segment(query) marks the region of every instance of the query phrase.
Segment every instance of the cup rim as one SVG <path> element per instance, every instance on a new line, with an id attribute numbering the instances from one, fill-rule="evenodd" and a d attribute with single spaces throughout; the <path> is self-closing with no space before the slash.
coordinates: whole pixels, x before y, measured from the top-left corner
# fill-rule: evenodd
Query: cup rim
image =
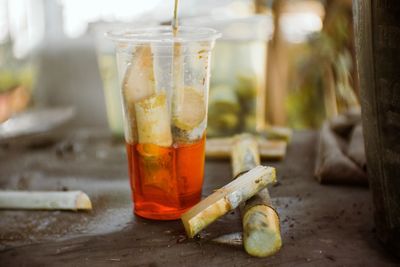
<path id="1" fill-rule="evenodd" d="M 178 36 L 173 36 L 172 26 L 159 26 L 157 27 L 131 28 L 126 28 L 113 30 L 105 32 L 105 37 L 115 42 L 144 43 L 152 43 L 160 45 L 169 45 L 175 43 L 185 43 L 207 41 L 214 41 L 218 38 L 222 36 L 222 34 L 216 30 L 211 28 L 203 27 L 191 27 L 185 26 L 179 27 Z"/>

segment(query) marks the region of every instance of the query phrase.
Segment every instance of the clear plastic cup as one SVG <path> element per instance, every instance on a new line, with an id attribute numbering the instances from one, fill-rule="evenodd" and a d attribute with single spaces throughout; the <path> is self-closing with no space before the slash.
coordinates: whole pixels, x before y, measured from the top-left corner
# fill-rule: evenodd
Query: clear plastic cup
<path id="1" fill-rule="evenodd" d="M 144 29 L 112 31 L 106 35 L 116 43 L 116 56 L 123 103 L 125 136 L 128 158 L 131 187 L 133 194 L 134 212 L 138 215 L 146 218 L 164 220 L 178 219 L 180 215 L 200 200 L 203 181 L 205 140 L 211 53 L 215 41 L 220 35 L 214 29 L 181 27 L 175 37 L 170 26 Z"/>

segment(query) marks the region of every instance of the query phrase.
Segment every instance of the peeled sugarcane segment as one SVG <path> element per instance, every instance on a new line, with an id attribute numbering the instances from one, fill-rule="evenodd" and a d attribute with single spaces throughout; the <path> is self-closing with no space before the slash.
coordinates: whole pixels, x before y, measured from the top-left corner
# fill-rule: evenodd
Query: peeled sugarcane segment
<path id="1" fill-rule="evenodd" d="M 36 210 L 92 210 L 92 205 L 88 195 L 81 191 L 68 191 L 64 192 L 54 191 L 0 191 L 0 209 L 13 209 Z"/>
<path id="2" fill-rule="evenodd" d="M 216 191 L 193 207 L 182 215 L 181 219 L 185 228 L 187 235 L 192 238 L 203 229 L 216 220 L 231 210 L 235 209 L 237 207 L 269 184 L 276 181 L 275 169 L 271 167 L 257 166 L 252 169 Z"/>
<path id="3" fill-rule="evenodd" d="M 141 45 L 143 46 L 138 46 L 132 56 L 132 62 L 128 66 L 125 75 L 123 83 L 123 92 L 128 103 L 136 102 L 144 99 L 149 97 L 155 93 L 155 79 L 153 62 L 153 58 L 150 45 Z"/>
<path id="4" fill-rule="evenodd" d="M 285 141 L 277 140 L 268 140 L 262 137 L 258 137 L 257 139 L 261 158 L 268 160 L 279 160 L 283 159 L 286 154 L 287 143 Z M 233 141 L 233 137 L 226 137 L 222 138 L 208 138 L 206 144 L 206 157 L 210 159 L 221 159 L 230 158 L 232 149 Z"/>
<path id="5" fill-rule="evenodd" d="M 167 99 L 164 91 L 156 93 L 153 59 L 150 45 L 143 45 L 137 47 L 132 57 L 132 62 L 128 67 L 126 72 L 123 87 L 127 105 L 130 126 L 138 129 L 132 129 L 132 132 L 137 132 L 139 144 L 152 144 L 167 147 L 172 144 L 172 139 Z"/>
<path id="6" fill-rule="evenodd" d="M 150 45 L 140 45 L 142 46 L 137 46 L 132 55 L 131 62 L 128 64 L 123 81 L 122 88 L 122 92 L 124 96 L 124 106 L 125 114 L 124 118 L 126 126 L 125 129 L 125 136 L 128 142 L 133 142 L 137 141 L 137 127 L 135 107 L 135 102 L 140 101 L 151 96 L 155 93 L 155 80 L 152 54 Z"/>
<path id="7" fill-rule="evenodd" d="M 201 123 L 202 123 L 205 117 L 206 113 L 206 108 L 205 104 L 204 95 L 198 91 L 194 88 L 190 87 L 186 87 L 183 91 L 183 99 L 180 105 L 179 109 L 176 110 L 173 116 L 173 122 L 175 126 L 182 130 L 189 131 L 197 127 Z"/>
<path id="8" fill-rule="evenodd" d="M 243 235 L 243 241 L 244 247 L 247 253 L 253 256 L 264 257 L 274 254 L 282 247 L 282 241 L 280 231 L 280 226 L 279 217 L 271 202 L 268 189 L 264 188 L 259 192 L 239 207 L 242 215 Z M 257 142 L 256 138 L 249 134 L 242 134 L 234 137 L 231 160 L 232 159 L 233 176 L 235 177 L 243 173 L 260 164 L 260 159 Z"/>
<path id="9" fill-rule="evenodd" d="M 170 120 L 168 108 L 167 103 L 167 98 L 165 92 L 160 92 L 142 100 L 135 102 L 135 109 L 137 124 L 138 138 L 140 144 L 150 144 L 168 147 L 172 145 L 172 137 L 170 125 Z"/>

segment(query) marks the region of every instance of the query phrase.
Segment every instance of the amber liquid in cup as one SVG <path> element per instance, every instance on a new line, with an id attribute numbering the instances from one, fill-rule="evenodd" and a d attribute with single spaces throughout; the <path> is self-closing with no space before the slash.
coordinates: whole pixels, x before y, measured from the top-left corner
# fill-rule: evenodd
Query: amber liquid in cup
<path id="1" fill-rule="evenodd" d="M 167 220 L 178 219 L 182 213 L 200 201 L 204 170 L 205 135 L 201 139 L 194 143 L 188 144 L 175 144 L 170 147 L 163 147 L 151 144 L 132 144 L 126 143 L 129 166 L 130 183 L 135 204 L 135 213 L 140 216 L 147 218 L 162 220 Z"/>

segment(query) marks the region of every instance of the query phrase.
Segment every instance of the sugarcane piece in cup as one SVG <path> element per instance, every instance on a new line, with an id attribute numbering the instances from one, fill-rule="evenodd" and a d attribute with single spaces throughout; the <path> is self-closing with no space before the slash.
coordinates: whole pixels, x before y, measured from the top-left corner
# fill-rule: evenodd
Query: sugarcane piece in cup
<path id="1" fill-rule="evenodd" d="M 125 96 L 125 108 L 128 116 L 129 134 L 128 139 L 134 139 L 133 142 L 137 138 L 139 143 L 144 144 L 152 144 L 167 147 L 172 144 L 172 139 L 170 127 L 170 123 L 167 100 L 165 92 L 156 92 L 156 88 L 154 71 L 152 50 L 150 45 L 139 45 L 134 51 L 131 62 L 126 71 L 123 83 L 123 92 Z"/>
<path id="2" fill-rule="evenodd" d="M 139 144 L 152 144 L 164 147 L 168 147 L 172 145 L 172 137 L 170 123 L 169 113 L 167 103 L 167 98 L 165 92 L 160 92 L 142 100 L 135 102 L 135 109 L 137 124 L 138 140 Z"/>
<path id="3" fill-rule="evenodd" d="M 147 44 L 148 45 L 141 45 L 136 47 L 132 54 L 131 61 L 128 65 L 125 74 L 122 85 L 122 92 L 124 96 L 125 123 L 127 126 L 125 129 L 126 133 L 125 134 L 126 138 L 129 143 L 133 143 L 137 141 L 137 121 L 135 109 L 135 102 L 140 101 L 153 95 L 156 91 L 153 61 L 151 46 Z"/>
<path id="4" fill-rule="evenodd" d="M 257 96 L 257 77 L 256 75 L 252 75 L 238 74 L 237 77 L 237 83 L 234 89 L 238 96 L 242 101 L 253 99 Z"/>
<path id="5" fill-rule="evenodd" d="M 235 133 L 239 125 L 239 114 L 241 109 L 239 100 L 233 88 L 225 85 L 219 85 L 211 87 L 213 88 L 210 91 L 209 109 L 208 126 L 209 129 L 208 134 L 216 136 L 221 135 L 231 134 Z"/>
<path id="6" fill-rule="evenodd" d="M 130 103 L 142 100 L 154 94 L 155 92 L 155 79 L 153 61 L 153 57 L 150 45 L 143 45 L 137 47 L 133 53 L 131 62 L 128 66 L 126 72 L 123 82 L 123 90 L 126 99 L 128 103 Z"/>
<path id="7" fill-rule="evenodd" d="M 206 113 L 206 109 L 204 95 L 193 87 L 185 87 L 183 90 L 183 98 L 173 117 L 173 122 L 176 127 L 182 130 L 186 131 L 190 131 L 197 127 L 204 121 Z"/>

